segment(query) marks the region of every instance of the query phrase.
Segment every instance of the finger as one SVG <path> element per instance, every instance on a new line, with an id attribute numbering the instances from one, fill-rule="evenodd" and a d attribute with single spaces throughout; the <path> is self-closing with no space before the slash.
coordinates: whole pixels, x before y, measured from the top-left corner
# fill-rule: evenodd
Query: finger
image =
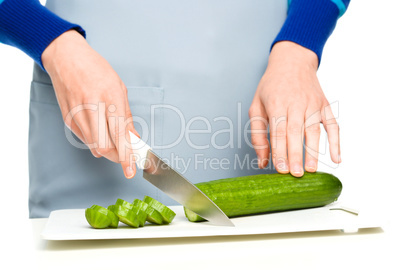
<path id="1" fill-rule="evenodd" d="M 73 118 L 80 110 L 76 108 L 71 110 L 70 109 L 69 113 L 64 116 L 64 121 L 67 128 L 73 132 L 74 135 L 78 137 L 80 141 L 87 145 L 88 143 L 84 135 L 76 121 L 77 120 Z M 99 158 L 100 156 L 95 150 L 91 149 L 90 148 L 91 153 L 96 157 Z"/>
<path id="2" fill-rule="evenodd" d="M 259 168 L 264 168 L 268 165 L 269 159 L 269 154 L 270 148 L 269 150 L 268 133 L 268 122 L 267 115 L 264 108 L 262 104 L 258 102 L 259 103 L 253 103 L 250 108 L 249 113 L 251 133 L 251 141 L 254 148 L 256 152 L 258 159 L 258 164 Z"/>
<path id="3" fill-rule="evenodd" d="M 81 114 L 81 116 L 76 115 L 71 123 L 72 129 L 76 135 L 79 134 L 79 138 L 83 141 L 91 152 L 94 157 L 99 158 L 103 156 L 96 151 L 95 143 L 93 142 L 91 134 L 90 129 L 87 128 L 85 119 L 84 121 Z"/>
<path id="4" fill-rule="evenodd" d="M 305 170 L 309 172 L 314 172 L 317 170 L 317 166 L 319 153 L 319 141 L 321 129 L 320 125 L 321 121 L 321 114 L 319 109 L 314 112 L 306 112 L 305 129 Z"/>
<path id="5" fill-rule="evenodd" d="M 67 122 L 66 120 L 65 124 L 69 130 L 71 130 L 75 136 L 76 136 L 85 144 L 86 142 L 82 133 L 80 129 L 73 119 L 71 119 Z"/>
<path id="6" fill-rule="evenodd" d="M 325 106 L 321 113 L 321 114 L 323 125 L 328 135 L 329 146 L 330 150 L 331 160 L 335 163 L 340 163 L 341 161 L 340 149 L 339 134 L 339 127 L 337 122 L 332 112 L 330 105 L 328 104 L 329 105 Z"/>
<path id="7" fill-rule="evenodd" d="M 128 120 L 129 118 L 130 122 L 128 124 L 127 129 L 128 127 L 128 131 L 130 131 L 136 135 L 136 136 L 140 138 L 141 137 L 137 131 L 135 129 L 133 120 L 132 113 L 129 102 L 128 98 L 127 96 L 125 100 L 126 116 Z M 128 138 L 130 138 L 129 134 L 128 133 Z"/>
<path id="8" fill-rule="evenodd" d="M 286 139 L 287 133 L 287 111 L 279 111 L 277 112 L 268 112 L 269 120 L 269 124 L 271 144 L 272 157 L 273 163 L 276 169 L 280 173 L 289 173 L 289 163 L 287 157 L 287 143 Z"/>
<path id="9" fill-rule="evenodd" d="M 135 164 L 132 159 L 133 155 L 129 138 L 129 130 L 134 131 L 131 114 L 127 112 L 131 111 L 127 107 L 127 102 L 123 100 L 123 102 L 117 105 L 113 104 L 109 105 L 108 114 L 108 120 L 109 132 L 112 140 L 117 149 L 119 160 L 126 178 L 130 178 L 134 177 L 136 170 Z"/>
<path id="10" fill-rule="evenodd" d="M 127 94 L 125 95 L 125 115 L 127 124 L 126 127 L 126 133 L 125 135 L 128 140 L 129 150 L 128 156 L 129 160 L 129 164 L 126 165 L 129 166 L 133 168 L 135 175 L 136 169 L 135 160 L 135 156 L 133 150 L 131 146 L 131 139 L 130 132 L 131 132 L 139 138 L 141 138 L 139 134 L 135 129 L 132 114 Z M 127 93 L 127 90 L 123 84 L 123 86 L 125 89 L 126 93 Z"/>
<path id="11" fill-rule="evenodd" d="M 69 128 L 84 144 L 88 145 L 88 144 L 84 136 L 81 131 L 81 130 L 78 126 L 74 120 L 72 121 L 71 122 Z M 94 157 L 98 158 L 103 157 L 94 149 L 89 149 Z"/>
<path id="12" fill-rule="evenodd" d="M 96 109 L 97 106 L 93 104 L 82 104 L 74 107 L 70 109 L 67 115 L 65 116 L 64 121 L 67 127 L 68 127 L 79 137 L 82 142 L 84 142 L 94 156 L 98 158 L 102 156 L 96 151 L 96 143 L 92 139 L 91 129 L 89 127 L 89 121 L 87 116 L 87 112 Z"/>
<path id="13" fill-rule="evenodd" d="M 91 127 L 92 141 L 95 142 L 96 147 L 95 148 L 96 152 L 101 156 L 113 162 L 119 163 L 119 158 L 116 147 L 110 137 L 106 116 L 105 103 L 100 103 L 96 112 L 88 112 L 87 117 L 89 123 Z"/>
<path id="14" fill-rule="evenodd" d="M 294 176 L 299 177 L 303 176 L 304 172 L 303 167 L 303 152 L 304 130 L 304 119 L 305 111 L 303 107 L 292 106 L 288 111 L 287 135 L 288 151 L 288 157 L 289 161 L 290 173 Z"/>

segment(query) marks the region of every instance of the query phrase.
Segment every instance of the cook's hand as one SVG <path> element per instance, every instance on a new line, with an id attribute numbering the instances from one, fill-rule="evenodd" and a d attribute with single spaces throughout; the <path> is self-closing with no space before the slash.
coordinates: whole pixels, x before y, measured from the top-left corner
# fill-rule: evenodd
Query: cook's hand
<path id="1" fill-rule="evenodd" d="M 73 131 L 75 135 L 87 145 L 95 157 L 104 157 L 116 163 L 121 163 L 125 176 L 130 179 L 135 175 L 136 167 L 131 159 L 133 152 L 129 145 L 129 130 L 140 137 L 134 128 L 132 117 L 127 97 L 127 89 L 119 77 L 106 60 L 93 50 L 82 36 L 74 30 L 70 30 L 61 35 L 50 44 L 42 54 L 42 61 L 45 68 L 50 75 L 65 124 Z"/>
<path id="2" fill-rule="evenodd" d="M 268 165 L 270 150 L 274 166 L 279 173 L 290 173 L 295 176 L 299 177 L 303 175 L 303 141 L 305 135 L 305 171 L 315 172 L 317 168 L 318 153 L 320 132 L 320 123 L 322 123 L 328 135 L 330 154 L 333 162 L 340 163 L 339 128 L 328 102 L 320 86 L 316 73 L 318 66 L 318 59 L 315 53 L 295 43 L 288 41 L 283 41 L 275 44 L 270 55 L 267 69 L 259 84 L 249 111 L 251 123 L 251 133 L 252 143 L 257 153 L 260 169 Z M 267 131 L 269 125 L 271 148 L 268 142 Z"/>

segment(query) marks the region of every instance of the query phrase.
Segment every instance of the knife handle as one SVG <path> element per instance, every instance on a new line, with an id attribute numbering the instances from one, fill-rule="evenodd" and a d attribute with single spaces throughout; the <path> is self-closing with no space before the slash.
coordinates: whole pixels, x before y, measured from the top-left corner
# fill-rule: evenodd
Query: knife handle
<path id="1" fill-rule="evenodd" d="M 139 169 L 144 169 L 145 167 L 145 163 L 147 156 L 148 151 L 152 148 L 134 134 L 130 131 L 129 134 L 130 132 L 131 145 L 133 150 L 136 163 Z"/>

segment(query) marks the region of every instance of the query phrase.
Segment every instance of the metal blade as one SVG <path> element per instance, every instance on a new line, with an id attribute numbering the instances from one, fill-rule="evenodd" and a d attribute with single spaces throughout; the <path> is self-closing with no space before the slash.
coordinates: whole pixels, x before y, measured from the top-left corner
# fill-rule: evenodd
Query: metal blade
<path id="1" fill-rule="evenodd" d="M 176 201 L 197 214 L 207 220 L 216 225 L 231 226 L 235 226 L 220 208 L 193 184 L 172 168 L 152 151 L 148 150 L 145 168 L 144 169 L 143 177 Z"/>

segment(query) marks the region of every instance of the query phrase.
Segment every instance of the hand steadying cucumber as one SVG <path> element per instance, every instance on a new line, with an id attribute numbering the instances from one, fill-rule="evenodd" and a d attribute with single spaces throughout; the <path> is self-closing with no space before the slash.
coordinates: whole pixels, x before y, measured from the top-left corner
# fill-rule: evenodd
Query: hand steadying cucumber
<path id="1" fill-rule="evenodd" d="M 277 211 L 282 211 L 323 206 L 336 201 L 340 194 L 342 189 L 342 183 L 334 176 L 330 174 L 321 172 L 311 173 L 305 172 L 304 176 L 300 178 L 296 178 L 289 174 L 271 174 L 247 176 L 217 180 L 196 184 L 196 186 L 208 196 L 211 200 L 215 202 L 228 217 L 232 217 Z M 205 220 L 190 210 L 184 207 L 185 214 L 189 221 L 195 222 Z"/>

